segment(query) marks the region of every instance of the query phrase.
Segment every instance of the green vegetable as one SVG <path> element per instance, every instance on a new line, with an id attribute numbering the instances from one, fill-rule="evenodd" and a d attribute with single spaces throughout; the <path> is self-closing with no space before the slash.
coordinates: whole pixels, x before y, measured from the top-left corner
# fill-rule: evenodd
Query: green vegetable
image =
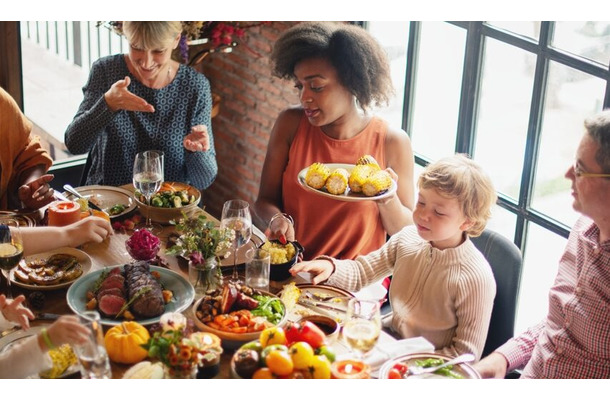
<path id="1" fill-rule="evenodd" d="M 275 297 L 260 295 L 255 295 L 253 298 L 259 302 L 259 306 L 251 311 L 253 315 L 258 316 L 262 316 L 266 318 L 270 323 L 276 324 L 280 322 L 283 317 L 285 313 L 284 307 L 279 298 Z"/>
<path id="2" fill-rule="evenodd" d="M 433 373 L 456 379 L 463 379 L 464 377 L 452 370 L 454 365 L 449 365 L 438 370 Z M 422 360 L 416 360 L 415 364 L 424 368 L 436 366 L 443 364 L 445 361 L 441 359 L 433 358 Z"/>
<path id="3" fill-rule="evenodd" d="M 125 205 L 121 204 L 115 204 L 107 210 L 108 214 L 112 216 L 118 215 L 125 211 L 127 207 Z"/>

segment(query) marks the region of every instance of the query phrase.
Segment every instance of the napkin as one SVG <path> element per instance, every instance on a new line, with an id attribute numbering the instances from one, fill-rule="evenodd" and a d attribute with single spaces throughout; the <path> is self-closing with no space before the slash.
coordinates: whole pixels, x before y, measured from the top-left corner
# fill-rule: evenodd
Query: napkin
<path id="1" fill-rule="evenodd" d="M 396 357 L 413 353 L 430 352 L 434 352 L 434 347 L 429 341 L 422 337 L 413 337 L 415 338 L 410 338 L 393 341 L 379 341 L 375 348 L 363 361 L 371 366 L 372 376 L 376 377 L 379 370 L 386 361 Z"/>

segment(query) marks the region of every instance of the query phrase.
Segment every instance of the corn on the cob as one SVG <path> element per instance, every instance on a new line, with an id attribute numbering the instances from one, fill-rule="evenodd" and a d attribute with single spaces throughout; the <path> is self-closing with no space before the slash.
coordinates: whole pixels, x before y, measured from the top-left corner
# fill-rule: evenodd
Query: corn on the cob
<path id="1" fill-rule="evenodd" d="M 316 189 L 320 189 L 323 188 L 330 174 L 330 169 L 325 164 L 315 162 L 308 169 L 305 178 L 305 182 L 307 185 Z"/>
<path id="2" fill-rule="evenodd" d="M 362 186 L 370 175 L 378 170 L 379 168 L 372 164 L 361 164 L 355 166 L 351 172 L 348 182 L 351 192 L 358 193 L 362 192 Z"/>
<path id="3" fill-rule="evenodd" d="M 344 194 L 346 190 L 348 185 L 349 173 L 346 169 L 342 168 L 337 168 L 331 173 L 326 182 L 325 186 L 328 192 L 335 195 L 339 195 Z"/>
<path id="4" fill-rule="evenodd" d="M 356 163 L 356 165 L 361 165 L 370 164 L 378 167 L 379 169 L 379 165 L 373 156 L 369 155 L 364 155 L 360 157 Z"/>
<path id="5" fill-rule="evenodd" d="M 363 193 L 367 196 L 374 196 L 379 195 L 387 191 L 391 186 L 392 180 L 390 174 L 384 170 L 380 170 L 370 175 L 366 180 L 362 186 Z"/>
<path id="6" fill-rule="evenodd" d="M 52 368 L 39 374 L 41 378 L 48 378 L 52 379 L 57 378 L 66 371 L 66 369 L 77 362 L 77 358 L 69 344 L 64 344 L 57 348 L 51 350 L 50 349 L 48 353 L 52 361 Z"/>

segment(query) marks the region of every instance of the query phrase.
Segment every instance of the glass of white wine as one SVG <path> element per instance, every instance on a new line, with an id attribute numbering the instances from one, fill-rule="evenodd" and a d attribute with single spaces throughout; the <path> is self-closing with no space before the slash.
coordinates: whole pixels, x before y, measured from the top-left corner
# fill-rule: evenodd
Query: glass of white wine
<path id="1" fill-rule="evenodd" d="M 7 298 L 12 299 L 12 294 L 10 272 L 13 268 L 17 266 L 23 256 L 23 243 L 21 234 L 19 220 L 8 218 L 0 218 L 0 269 L 6 271 L 7 283 Z"/>
<path id="2" fill-rule="evenodd" d="M 230 229 L 234 231 L 235 235 L 233 242 L 233 258 L 234 258 L 232 275 L 230 281 L 234 283 L 241 283 L 237 270 L 236 256 L 238 249 L 247 243 L 250 239 L 252 232 L 252 221 L 248 202 L 241 200 L 229 200 L 224 203 L 221 218 L 220 227 L 226 229 Z"/>
<path id="3" fill-rule="evenodd" d="M 136 154 L 133 169 L 133 184 L 136 190 L 140 192 L 146 199 L 146 204 L 150 207 L 151 196 L 159 190 L 164 179 L 163 162 L 163 153 L 156 151 L 145 151 Z M 159 234 L 163 229 L 161 225 L 152 223 L 150 219 L 150 211 L 146 212 L 146 222 L 143 228 L 147 229 L 155 234 Z"/>
<path id="4" fill-rule="evenodd" d="M 379 302 L 375 300 L 361 300 L 353 297 L 348 303 L 345 322 L 342 331 L 343 337 L 348 346 L 350 347 L 359 359 L 363 358 L 376 346 L 381 330 L 381 319 Z"/>

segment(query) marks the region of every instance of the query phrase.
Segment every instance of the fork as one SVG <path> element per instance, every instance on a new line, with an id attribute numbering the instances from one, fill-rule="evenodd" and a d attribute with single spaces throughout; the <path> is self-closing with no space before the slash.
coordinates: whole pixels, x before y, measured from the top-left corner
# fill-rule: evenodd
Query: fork
<path id="1" fill-rule="evenodd" d="M 414 366 L 409 366 L 405 378 L 410 377 L 408 376 L 418 375 L 435 372 L 436 371 L 447 366 L 452 365 L 473 361 L 475 358 L 474 354 L 466 353 L 457 357 L 442 364 L 436 366 L 424 368 L 424 367 L 413 365 Z"/>
<path id="2" fill-rule="evenodd" d="M 327 302 L 332 300 L 336 298 L 344 298 L 345 296 L 338 295 L 332 296 L 323 296 L 307 291 L 306 290 L 305 295 L 306 297 L 312 300 L 314 300 L 322 302 Z"/>

